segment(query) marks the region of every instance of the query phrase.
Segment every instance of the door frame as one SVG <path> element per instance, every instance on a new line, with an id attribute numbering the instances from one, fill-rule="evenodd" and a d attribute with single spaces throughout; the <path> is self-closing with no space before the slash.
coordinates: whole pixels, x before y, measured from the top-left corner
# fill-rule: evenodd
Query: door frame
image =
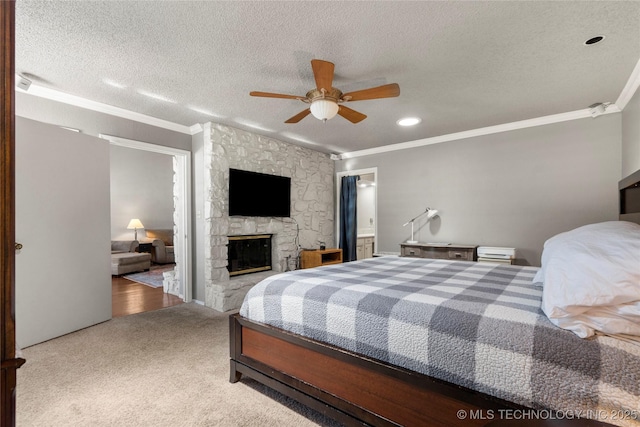
<path id="1" fill-rule="evenodd" d="M 336 218 L 335 222 L 336 226 L 335 230 L 336 242 L 336 247 L 339 247 L 340 229 L 340 202 L 341 178 L 345 176 L 361 175 L 373 173 L 375 186 L 374 207 L 375 216 L 374 235 L 374 249 L 378 248 L 378 191 L 377 185 L 378 181 L 378 167 L 373 167 L 371 168 L 367 168 L 355 170 L 344 171 L 336 173 L 336 185 L 335 198 L 336 202 L 335 217 Z"/>
<path id="2" fill-rule="evenodd" d="M 103 134 L 99 134 L 100 138 L 109 141 L 111 145 L 135 149 L 173 156 L 176 165 L 174 189 L 174 196 L 180 202 L 175 206 L 176 236 L 174 240 L 176 263 L 183 301 L 189 303 L 192 299 L 192 254 L 190 242 L 192 241 L 191 218 L 191 152 L 185 150 Z"/>
<path id="3" fill-rule="evenodd" d="M 0 104 L 0 180 L 0 258 L 1 265 L 0 296 L 0 427 L 11 427 L 15 426 L 15 393 L 17 381 L 17 369 L 26 361 L 16 354 L 15 329 L 15 252 L 17 248 L 15 240 L 15 45 L 15 1 L 0 1 L 0 20 L 2 24 L 0 34 L 0 43 L 4 47 L 1 55 L 0 76 L 3 87 Z"/>

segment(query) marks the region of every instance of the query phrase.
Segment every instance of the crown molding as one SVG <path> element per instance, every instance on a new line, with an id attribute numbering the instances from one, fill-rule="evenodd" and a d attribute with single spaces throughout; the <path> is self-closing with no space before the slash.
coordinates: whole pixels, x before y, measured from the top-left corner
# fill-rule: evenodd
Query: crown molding
<path id="1" fill-rule="evenodd" d="M 640 86 L 640 58 L 630 76 L 630 77 L 618 98 L 615 103 L 619 108 L 621 110 L 623 110 L 636 92 Z"/>
<path id="2" fill-rule="evenodd" d="M 424 146 L 456 140 L 557 123 L 591 117 L 589 108 L 575 111 L 476 129 L 428 138 L 339 154 L 331 154 L 332 160 L 341 160 Z M 190 135 L 194 135 L 204 130 L 204 125 L 197 123 L 191 126 L 186 126 L 105 104 L 37 85 L 32 83 L 28 92 L 17 88 L 21 92 L 99 112 Z M 604 114 L 619 113 L 624 109 L 640 86 L 640 61 L 639 59 L 625 86 L 615 103 L 608 106 Z"/>
<path id="3" fill-rule="evenodd" d="M 532 127 L 591 117 L 590 110 L 586 109 L 553 115 L 477 129 L 429 138 L 368 149 L 345 153 L 337 155 L 340 160 L 411 148 L 479 136 Z M 619 113 L 623 110 L 634 95 L 640 86 L 640 59 L 639 59 L 626 84 L 615 103 L 609 105 L 603 114 Z"/>
<path id="4" fill-rule="evenodd" d="M 204 129 L 202 124 L 198 123 L 195 124 L 189 127 L 190 133 L 192 135 L 194 135 L 203 131 Z"/>
<path id="5" fill-rule="evenodd" d="M 86 109 L 107 114 L 177 132 L 190 135 L 197 133 L 193 131 L 196 125 L 190 127 L 171 122 L 128 110 L 94 101 L 84 98 L 34 84 L 31 84 L 29 90 L 25 91 L 18 89 L 22 93 L 56 101 Z"/>
<path id="6" fill-rule="evenodd" d="M 592 118 L 589 108 L 570 112 L 552 115 L 510 123 L 481 128 L 428 138 L 401 143 L 394 144 L 368 149 L 339 154 L 338 156 L 340 160 L 366 156 L 388 152 L 413 148 L 463 139 L 510 131 L 521 129 L 586 118 Z M 603 115 L 608 114 L 618 113 L 622 110 L 616 105 L 611 103 L 607 108 Z"/>
<path id="7" fill-rule="evenodd" d="M 187 156 L 190 160 L 191 153 L 190 151 L 146 142 L 119 137 L 112 135 L 99 133 L 98 137 L 108 141 L 112 144 L 118 146 L 152 152 L 161 154 L 172 155 L 178 155 Z"/>

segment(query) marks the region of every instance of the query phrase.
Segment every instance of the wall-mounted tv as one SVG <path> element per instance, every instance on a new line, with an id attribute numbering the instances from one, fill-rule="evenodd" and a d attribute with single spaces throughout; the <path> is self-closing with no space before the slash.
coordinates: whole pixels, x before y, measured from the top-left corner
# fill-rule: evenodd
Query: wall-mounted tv
<path id="1" fill-rule="evenodd" d="M 291 178 L 247 171 L 235 169 L 229 169 L 229 216 L 282 217 L 290 217 L 291 185 Z"/>

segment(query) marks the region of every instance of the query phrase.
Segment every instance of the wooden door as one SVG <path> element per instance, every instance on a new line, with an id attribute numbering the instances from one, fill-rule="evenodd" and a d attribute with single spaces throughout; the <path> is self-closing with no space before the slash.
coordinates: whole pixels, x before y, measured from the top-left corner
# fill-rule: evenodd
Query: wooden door
<path id="1" fill-rule="evenodd" d="M 27 347 L 111 319 L 111 309 L 110 203 L 109 142 L 103 139 L 18 116 L 15 120 L 16 153 L 15 158 L 15 237 L 25 245 L 15 258 L 16 284 L 15 302 L 16 340 L 19 347 Z"/>

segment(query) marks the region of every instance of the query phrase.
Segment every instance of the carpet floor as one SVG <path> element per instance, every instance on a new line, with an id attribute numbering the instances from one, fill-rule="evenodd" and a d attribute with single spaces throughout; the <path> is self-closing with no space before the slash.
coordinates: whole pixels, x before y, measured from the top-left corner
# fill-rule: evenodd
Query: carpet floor
<path id="1" fill-rule="evenodd" d="M 17 426 L 99 426 L 245 426 L 249 427 L 280 426 L 313 426 L 340 427 L 337 423 L 249 379 L 233 384 L 229 383 L 228 316 L 194 303 L 189 303 L 164 309 L 117 318 L 22 350 L 27 362 L 18 372 L 17 401 Z"/>
<path id="2" fill-rule="evenodd" d="M 174 269 L 176 265 L 173 264 L 169 265 L 152 265 L 149 271 L 128 274 L 123 276 L 127 279 L 149 286 L 156 288 L 163 286 L 163 279 L 164 281 L 163 273 Z"/>

